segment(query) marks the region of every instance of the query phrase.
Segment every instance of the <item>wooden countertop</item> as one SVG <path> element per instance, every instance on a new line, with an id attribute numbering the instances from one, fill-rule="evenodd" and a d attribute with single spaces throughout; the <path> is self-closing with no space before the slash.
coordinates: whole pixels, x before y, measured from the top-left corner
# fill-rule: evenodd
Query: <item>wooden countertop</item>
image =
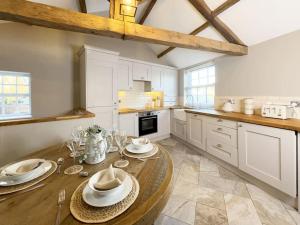
<path id="1" fill-rule="evenodd" d="M 61 211 L 61 225 L 81 225 L 85 224 L 75 219 L 70 212 L 70 202 L 72 194 L 81 183 L 88 179 L 94 174 L 120 159 L 120 155 L 118 152 L 106 154 L 106 158 L 102 163 L 94 165 L 83 164 L 85 171 L 89 172 L 89 177 L 84 178 L 77 175 L 66 175 L 62 172 L 68 167 L 73 165 L 73 160 L 69 155 L 70 151 L 65 147 L 61 148 L 61 144 L 39 151 L 24 158 L 42 158 L 56 161 L 60 156 L 66 160 L 61 169 L 61 174 L 54 173 L 42 182 L 45 186 L 36 190 L 18 195 L 12 194 L 13 198 L 8 199 L 0 204 L 0 218 L 1 224 L 13 225 L 53 225 L 55 221 L 57 209 L 57 199 L 59 191 L 63 188 L 66 189 L 66 200 Z M 157 154 L 160 158 L 143 162 L 139 160 L 130 158 L 128 159 L 130 163 L 124 170 L 136 177 L 140 185 L 140 189 L 138 197 L 132 206 L 124 213 L 112 220 L 100 224 L 103 225 L 131 225 L 135 224 L 148 225 L 152 225 L 166 204 L 171 193 L 172 185 L 173 164 L 170 155 L 163 147 L 159 145 L 159 151 Z"/>
<path id="2" fill-rule="evenodd" d="M 184 111 L 188 112 L 186 113 L 191 113 L 209 116 L 214 117 L 231 120 L 241 122 L 243 122 L 272 127 L 290 130 L 300 132 L 300 120 L 298 119 L 289 119 L 285 120 L 277 119 L 267 118 L 257 115 L 247 115 L 240 113 L 228 113 L 216 110 L 210 109 L 198 109 L 200 110 L 193 109 L 189 109 Z"/>
<path id="3" fill-rule="evenodd" d="M 142 109 L 126 108 L 119 109 L 119 114 L 124 114 L 135 113 L 142 112 L 157 111 L 169 109 L 190 109 L 190 108 L 182 106 L 177 105 L 177 106 L 162 107 L 146 108 Z"/>
<path id="4" fill-rule="evenodd" d="M 88 111 L 81 109 L 77 109 L 79 110 L 73 110 L 72 112 L 62 115 L 45 117 L 37 118 L 26 118 L 22 119 L 8 120 L 0 121 L 0 127 L 3 126 L 8 126 L 25 124 L 36 123 L 47 122 L 56 121 L 69 120 L 85 118 L 90 118 L 95 117 L 95 114 L 92 113 Z"/>
<path id="5" fill-rule="evenodd" d="M 136 113 L 142 112 L 157 111 L 168 109 L 170 109 L 170 107 L 155 107 L 153 108 L 147 108 L 141 109 L 127 108 L 119 109 L 119 114 L 123 114 Z"/>

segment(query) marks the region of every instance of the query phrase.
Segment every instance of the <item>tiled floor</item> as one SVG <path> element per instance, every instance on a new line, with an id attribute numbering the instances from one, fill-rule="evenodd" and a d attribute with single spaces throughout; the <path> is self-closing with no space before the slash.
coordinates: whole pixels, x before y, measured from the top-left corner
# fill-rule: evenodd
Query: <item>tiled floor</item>
<path id="1" fill-rule="evenodd" d="M 300 214 L 294 209 L 284 204 L 266 193 L 262 190 L 225 169 L 208 159 L 175 140 L 170 138 L 159 142 L 170 152 L 174 163 L 174 188 L 170 200 L 155 224 L 156 225 L 296 225 L 300 225 Z"/>

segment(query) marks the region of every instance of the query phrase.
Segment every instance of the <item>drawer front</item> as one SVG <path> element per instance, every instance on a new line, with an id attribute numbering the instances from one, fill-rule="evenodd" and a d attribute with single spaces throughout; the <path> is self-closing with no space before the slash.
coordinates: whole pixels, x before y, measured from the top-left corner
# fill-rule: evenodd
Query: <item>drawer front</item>
<path id="1" fill-rule="evenodd" d="M 237 147 L 238 142 L 237 141 L 237 130 L 235 129 L 230 128 L 213 124 L 207 124 L 207 137 L 213 139 L 213 140 L 217 140 L 226 144 L 230 145 L 234 147 Z"/>
<path id="2" fill-rule="evenodd" d="M 238 165 L 238 159 L 237 152 L 237 148 L 227 144 L 214 139 L 208 138 L 207 141 L 207 152 L 222 160 L 227 162 L 237 167 Z"/>
<path id="3" fill-rule="evenodd" d="M 237 129 L 237 122 L 228 120 L 225 120 L 220 118 L 208 117 L 207 121 L 209 121 L 207 122 L 213 124 L 226 127 L 230 128 Z"/>

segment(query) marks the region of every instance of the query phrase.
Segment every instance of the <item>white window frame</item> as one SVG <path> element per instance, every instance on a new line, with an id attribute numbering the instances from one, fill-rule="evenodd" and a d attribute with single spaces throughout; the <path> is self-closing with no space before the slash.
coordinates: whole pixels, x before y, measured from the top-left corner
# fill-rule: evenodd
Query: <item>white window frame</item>
<path id="1" fill-rule="evenodd" d="M 215 68 L 215 64 L 212 62 L 204 64 L 191 68 L 184 71 L 184 105 L 189 107 L 204 108 L 213 108 L 214 106 L 214 101 L 212 104 L 208 104 L 207 97 L 208 97 L 206 93 L 206 104 L 200 104 L 202 105 L 197 104 L 192 95 L 190 95 L 191 98 L 192 96 L 192 103 L 190 104 L 187 103 L 191 100 L 188 100 L 189 96 L 187 96 L 186 93 L 188 89 L 197 88 L 205 88 L 207 94 L 207 88 L 212 87 L 216 88 L 215 87 L 216 81 L 216 72 L 215 75 L 215 82 L 211 84 L 202 85 L 192 86 L 187 86 L 186 83 L 186 76 L 190 75 L 193 71 L 199 70 L 210 67 L 214 66 Z"/>
<path id="2" fill-rule="evenodd" d="M 29 94 L 17 94 L 19 93 L 13 94 L 4 94 L 3 91 L 4 91 L 3 84 L 3 80 L 1 85 L 0 86 L 2 86 L 2 92 L 0 95 L 1 98 L 2 96 L 2 103 L 1 107 L 2 111 L 0 114 L 0 121 L 3 120 L 16 119 L 27 118 L 31 118 L 32 116 L 32 101 L 31 96 L 32 98 L 31 89 L 31 74 L 27 72 L 20 72 L 6 71 L 2 71 L 1 69 L 0 74 L 0 76 L 11 75 L 17 77 L 29 77 L 29 85 L 28 83 L 29 90 Z M 4 111 L 6 106 L 4 102 L 4 97 L 8 97 L 10 96 L 15 97 L 13 96 L 20 97 L 29 97 L 29 113 L 23 114 L 19 113 L 15 114 L 11 114 L 6 116 L 4 116 Z M 17 81 L 16 83 L 16 92 L 17 90 Z"/>

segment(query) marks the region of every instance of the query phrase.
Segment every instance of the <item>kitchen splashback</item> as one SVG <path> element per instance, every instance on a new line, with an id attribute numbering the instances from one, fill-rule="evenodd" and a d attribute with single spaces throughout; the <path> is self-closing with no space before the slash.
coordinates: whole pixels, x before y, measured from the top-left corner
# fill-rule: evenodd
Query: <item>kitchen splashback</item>
<path id="1" fill-rule="evenodd" d="M 233 99 L 234 101 L 233 108 L 234 112 L 243 112 L 243 107 L 244 105 L 243 100 L 247 98 L 252 98 L 254 101 L 254 108 L 255 114 L 260 115 L 261 113 L 261 109 L 262 105 L 267 103 L 269 102 L 275 104 L 281 104 L 286 105 L 290 104 L 291 101 L 300 101 L 300 97 L 286 97 L 266 96 L 215 96 L 215 109 L 221 110 L 225 102 L 229 99 Z M 293 118 L 300 119 L 300 107 L 296 107 L 298 108 L 295 108 L 295 113 L 293 114 Z"/>

